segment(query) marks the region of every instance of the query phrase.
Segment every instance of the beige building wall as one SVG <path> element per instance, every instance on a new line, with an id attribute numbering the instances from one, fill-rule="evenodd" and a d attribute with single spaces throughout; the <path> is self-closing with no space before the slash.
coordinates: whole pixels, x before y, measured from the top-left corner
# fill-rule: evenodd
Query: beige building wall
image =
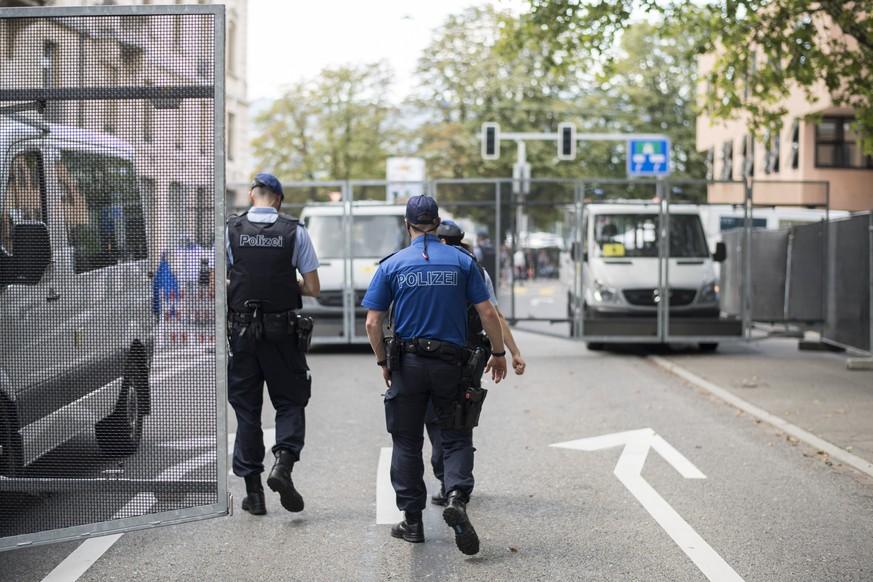
<path id="1" fill-rule="evenodd" d="M 152 226 L 152 244 L 158 251 L 173 248 L 184 234 L 204 244 L 211 244 L 215 228 L 202 219 L 213 211 L 216 197 L 210 186 L 216 169 L 209 136 L 213 134 L 213 109 L 210 102 L 184 99 L 177 109 L 155 109 L 151 101 L 131 100 L 82 105 L 76 102 L 62 102 L 50 106 L 54 109 L 43 116 L 51 121 L 117 135 L 131 143 L 136 151 L 143 196 L 157 214 Z M 46 42 L 55 44 L 52 62 L 53 85 L 62 87 L 86 85 L 135 86 L 189 84 L 205 77 L 200 64 L 212 62 L 211 26 L 204 26 L 204 18 L 153 19 L 147 27 L 126 27 L 122 19 L 106 18 L 101 34 L 90 30 L 86 36 L 64 27 L 53 28 L 44 36 L 16 34 L 15 25 L 7 23 L 0 27 L 0 77 L 6 86 L 42 87 L 43 67 L 32 60 L 43 58 Z M 225 6 L 225 111 L 226 183 L 247 182 L 251 177 L 249 153 L 246 63 L 247 0 L 204 1 L 126 0 L 125 5 L 221 4 Z M 104 5 L 103 0 L 56 0 L 39 3 L 48 6 L 71 6 Z M 165 54 L 157 48 L 178 37 L 174 54 Z M 79 64 L 84 60 L 89 79 L 82 81 Z M 0 6 L 24 5 L 20 2 L 0 2 Z"/>
<path id="2" fill-rule="evenodd" d="M 813 91 L 818 100 L 809 101 L 801 90 L 794 90 L 786 103 L 787 114 L 782 120 L 782 128 L 779 134 L 778 172 L 772 167 L 772 158 L 777 152 L 769 152 L 761 135 L 754 143 L 753 201 L 757 204 L 817 206 L 825 204 L 829 193 L 831 209 L 858 211 L 873 209 L 873 169 L 861 168 L 828 168 L 816 166 L 816 120 L 804 118 L 814 114 L 852 118 L 852 110 L 835 106 L 823 86 Z M 744 140 L 749 152 L 751 140 L 745 115 L 727 122 L 713 122 L 708 116 L 702 115 L 697 118 L 697 151 L 712 152 L 712 178 L 718 180 L 726 178 L 725 166 L 729 165 L 731 179 L 742 181 L 749 166 L 744 167 L 742 153 Z M 709 201 L 713 203 L 743 203 L 743 190 L 735 185 L 715 183 L 709 187 Z M 705 72 L 711 69 L 714 58 L 709 54 L 698 60 L 698 78 L 702 79 Z M 797 123 L 797 168 L 792 168 L 794 123 Z M 733 155 L 728 165 L 725 160 L 724 147 L 726 142 L 731 142 Z M 765 172 L 769 161 L 771 165 L 770 173 Z"/>

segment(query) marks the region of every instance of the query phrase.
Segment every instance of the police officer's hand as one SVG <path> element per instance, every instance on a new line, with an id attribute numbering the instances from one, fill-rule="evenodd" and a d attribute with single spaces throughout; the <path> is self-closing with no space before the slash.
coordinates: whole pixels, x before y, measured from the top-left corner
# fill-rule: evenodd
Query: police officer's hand
<path id="1" fill-rule="evenodd" d="M 490 356 L 485 369 L 485 372 L 491 371 L 492 379 L 495 383 L 498 383 L 507 376 L 506 360 L 505 356 L 497 357 L 492 355 Z"/>
<path id="2" fill-rule="evenodd" d="M 512 366 L 517 376 L 518 375 L 522 375 L 524 372 L 526 367 L 526 363 L 520 354 L 514 354 L 512 358 Z"/>
<path id="3" fill-rule="evenodd" d="M 387 368 L 387 366 L 381 366 L 382 373 L 386 386 L 389 387 L 391 386 L 391 373 Z"/>

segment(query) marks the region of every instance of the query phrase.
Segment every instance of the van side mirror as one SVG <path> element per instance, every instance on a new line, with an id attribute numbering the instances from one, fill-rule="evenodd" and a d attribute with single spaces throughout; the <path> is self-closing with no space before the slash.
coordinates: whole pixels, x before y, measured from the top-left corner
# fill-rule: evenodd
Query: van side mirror
<path id="1" fill-rule="evenodd" d="M 581 244 L 575 241 L 571 243 L 570 250 L 570 255 L 572 260 L 575 261 L 581 257 L 582 262 L 587 262 L 588 258 L 587 252 L 581 250 Z"/>
<path id="2" fill-rule="evenodd" d="M 46 224 L 41 222 L 23 222 L 17 224 L 13 227 L 12 240 L 13 253 L 9 262 L 10 270 L 8 282 L 14 284 L 35 285 L 40 281 L 51 261 L 51 249 L 49 235 Z"/>
<path id="3" fill-rule="evenodd" d="M 716 262 L 722 262 L 726 260 L 727 254 L 726 250 L 726 246 L 724 242 L 717 242 L 716 245 L 716 249 L 713 255 L 713 260 Z"/>

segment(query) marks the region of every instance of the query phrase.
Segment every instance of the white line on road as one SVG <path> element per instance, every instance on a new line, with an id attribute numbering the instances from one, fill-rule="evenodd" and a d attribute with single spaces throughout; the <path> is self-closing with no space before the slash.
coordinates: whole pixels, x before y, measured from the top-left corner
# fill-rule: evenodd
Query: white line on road
<path id="1" fill-rule="evenodd" d="M 119 533 L 87 539 L 44 578 L 42 582 L 74 582 L 83 574 L 116 542 L 122 537 L 123 533 Z M 193 459 L 189 459 L 164 471 L 157 480 L 178 479 L 204 465 L 215 460 L 214 454 L 210 452 Z M 113 520 L 145 514 L 157 501 L 152 493 L 143 492 L 138 494 L 113 516 Z M 208 355 L 201 352 L 196 359 L 189 359 L 184 366 L 176 366 L 151 376 L 150 381 L 156 384 L 200 364 Z M 156 357 L 155 364 L 167 364 L 165 360 Z"/>
<path id="2" fill-rule="evenodd" d="M 377 509 L 376 524 L 393 524 L 403 520 L 403 515 L 401 511 L 397 509 L 395 492 L 391 483 L 390 474 L 390 470 L 392 451 L 392 447 L 381 447 L 377 471 Z"/>
<path id="3" fill-rule="evenodd" d="M 92 566 L 123 534 L 116 534 L 89 539 L 85 541 L 43 579 L 43 582 L 74 582 Z M 215 460 L 214 452 L 207 452 L 194 459 L 189 459 L 162 472 L 157 478 L 158 480 L 179 479 L 191 472 Z M 144 492 L 138 494 L 114 515 L 112 519 L 120 519 L 136 515 L 143 515 L 157 502 L 153 494 Z"/>
<path id="4" fill-rule="evenodd" d="M 748 402 L 728 391 L 659 356 L 648 356 L 654 363 L 699 387 L 709 392 L 742 411 L 774 426 L 788 434 L 809 445 L 828 454 L 830 458 L 835 459 L 873 478 L 873 463 L 850 453 L 788 422 L 782 418 L 772 414 Z"/>

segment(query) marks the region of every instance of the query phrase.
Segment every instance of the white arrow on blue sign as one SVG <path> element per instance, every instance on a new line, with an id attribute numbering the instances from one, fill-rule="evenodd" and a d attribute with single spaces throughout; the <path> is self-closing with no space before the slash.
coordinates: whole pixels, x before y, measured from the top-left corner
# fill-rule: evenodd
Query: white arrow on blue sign
<path id="1" fill-rule="evenodd" d="M 671 145 L 669 139 L 628 139 L 627 144 L 627 176 L 664 176 L 669 175 L 669 166 Z"/>

